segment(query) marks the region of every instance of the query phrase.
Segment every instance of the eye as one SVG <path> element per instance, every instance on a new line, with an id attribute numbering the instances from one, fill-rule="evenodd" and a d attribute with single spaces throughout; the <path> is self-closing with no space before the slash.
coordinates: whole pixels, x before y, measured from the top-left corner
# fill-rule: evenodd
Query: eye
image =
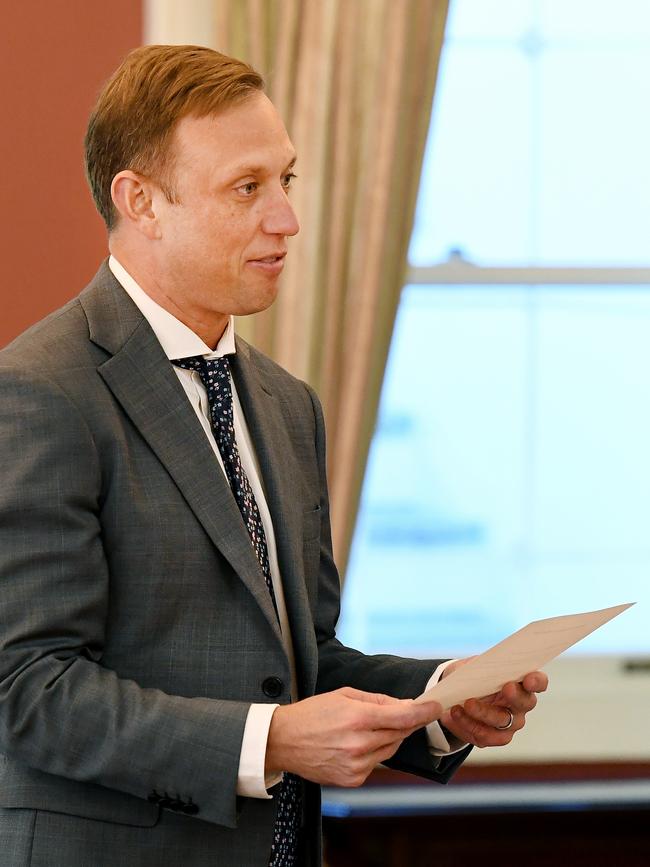
<path id="1" fill-rule="evenodd" d="M 282 184 L 285 190 L 288 190 L 291 186 L 293 180 L 297 178 L 294 172 L 289 172 L 283 176 L 282 180 Z"/>
<path id="2" fill-rule="evenodd" d="M 257 182 L 248 182 L 243 184 L 237 188 L 243 195 L 249 197 L 253 195 L 256 191 L 259 185 Z"/>

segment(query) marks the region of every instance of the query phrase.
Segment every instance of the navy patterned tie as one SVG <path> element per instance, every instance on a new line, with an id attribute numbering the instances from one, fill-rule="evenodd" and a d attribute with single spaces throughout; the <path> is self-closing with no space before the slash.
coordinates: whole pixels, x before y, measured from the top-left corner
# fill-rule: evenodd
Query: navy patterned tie
<path id="1" fill-rule="evenodd" d="M 229 360 L 227 356 L 212 359 L 197 356 L 174 360 L 172 364 L 187 370 L 193 370 L 198 373 L 207 392 L 212 430 L 223 461 L 226 476 L 240 511 L 258 560 L 277 615 L 277 607 L 272 581 L 265 533 L 258 507 L 249 480 L 241 463 L 234 432 L 233 407 Z M 297 849 L 300 818 L 300 779 L 294 775 L 285 773 L 278 798 L 278 808 L 269 867 L 290 867 L 297 864 Z"/>

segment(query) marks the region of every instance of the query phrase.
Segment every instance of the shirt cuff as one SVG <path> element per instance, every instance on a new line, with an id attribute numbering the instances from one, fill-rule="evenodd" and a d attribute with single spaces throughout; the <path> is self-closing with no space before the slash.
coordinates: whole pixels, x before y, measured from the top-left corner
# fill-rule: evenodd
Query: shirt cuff
<path id="1" fill-rule="evenodd" d="M 437 756 L 444 756 L 459 752 L 467 745 L 459 739 L 455 737 L 449 732 L 443 729 L 437 720 L 425 726 L 431 754 Z M 444 671 L 451 663 L 457 661 L 452 659 L 440 664 L 436 669 L 426 685 L 425 691 L 429 689 L 438 683 Z"/>
<path id="2" fill-rule="evenodd" d="M 241 745 L 239 769 L 237 780 L 237 795 L 263 799 L 272 799 L 267 790 L 282 780 L 283 773 L 265 776 L 264 770 L 265 766 L 266 749 L 271 720 L 278 704 L 251 704 L 249 710 L 246 721 Z"/>

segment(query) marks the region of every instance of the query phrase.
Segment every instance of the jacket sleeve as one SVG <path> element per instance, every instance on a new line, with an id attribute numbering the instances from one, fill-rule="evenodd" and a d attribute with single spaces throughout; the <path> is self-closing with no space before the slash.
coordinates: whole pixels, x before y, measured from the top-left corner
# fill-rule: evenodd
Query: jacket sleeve
<path id="1" fill-rule="evenodd" d="M 0 752 L 32 768 L 77 781 L 92 782 L 146 799 L 153 792 L 170 792 L 199 808 L 199 818 L 231 827 L 236 827 L 236 786 L 241 744 L 249 703 L 176 696 L 121 678 L 102 664 L 106 620 L 111 601 L 108 556 L 103 547 L 100 514 L 103 484 L 102 467 L 93 437 L 83 415 L 61 386 L 47 379 L 4 365 L 0 369 L 0 715 Z"/>
<path id="2" fill-rule="evenodd" d="M 400 698 L 413 698 L 423 692 L 429 679 L 442 660 L 411 659 L 389 655 L 367 655 L 343 645 L 336 637 L 336 625 L 340 611 L 340 579 L 333 559 L 326 474 L 325 431 L 322 409 L 314 392 L 308 388 L 314 410 L 316 435 L 315 439 L 320 477 L 321 544 L 318 607 L 315 629 L 319 653 L 317 692 L 327 692 L 347 685 L 370 692 L 384 693 Z M 405 740 L 393 758 L 385 763 L 391 767 L 441 782 L 446 782 L 469 754 L 471 747 L 448 757 L 438 757 L 431 754 L 425 729 L 420 729 Z"/>

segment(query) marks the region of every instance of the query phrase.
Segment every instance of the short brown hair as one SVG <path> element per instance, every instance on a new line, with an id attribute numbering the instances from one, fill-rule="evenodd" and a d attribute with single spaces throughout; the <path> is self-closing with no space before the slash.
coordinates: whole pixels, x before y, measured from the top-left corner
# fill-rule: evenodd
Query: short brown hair
<path id="1" fill-rule="evenodd" d="M 205 47 L 190 45 L 147 45 L 130 52 L 102 90 L 90 118 L 85 140 L 85 159 L 86 173 L 95 203 L 110 232 L 115 227 L 117 215 L 110 193 L 112 180 L 119 171 L 129 169 L 154 178 L 172 202 L 174 195 L 169 179 L 170 140 L 177 122 L 186 115 L 204 116 L 240 102 L 265 86 L 262 77 L 248 64 Z"/>

